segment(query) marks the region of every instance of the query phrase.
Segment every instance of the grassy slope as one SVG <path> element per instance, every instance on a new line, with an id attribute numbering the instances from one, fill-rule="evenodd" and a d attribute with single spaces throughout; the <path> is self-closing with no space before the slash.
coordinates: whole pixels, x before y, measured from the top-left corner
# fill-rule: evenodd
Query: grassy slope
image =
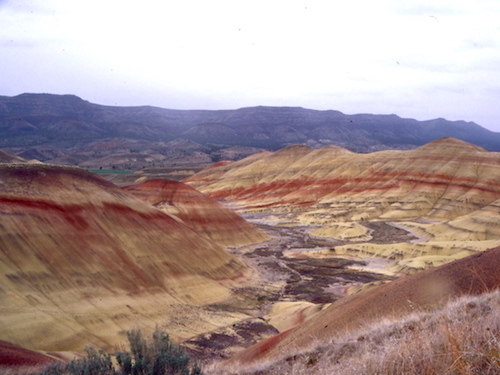
<path id="1" fill-rule="evenodd" d="M 464 296 L 432 311 L 426 311 L 380 321 L 365 329 L 346 333 L 332 338 L 330 343 L 324 343 L 310 351 L 290 357 L 278 362 L 262 363 L 249 369 L 236 368 L 228 369 L 228 373 L 248 374 L 257 372 L 262 375 L 283 374 L 303 374 L 307 373 L 322 374 L 407 374 L 411 375 L 424 374 L 500 374 L 500 290 L 476 296 Z M 222 374 L 221 369 L 207 369 L 207 373 Z"/>

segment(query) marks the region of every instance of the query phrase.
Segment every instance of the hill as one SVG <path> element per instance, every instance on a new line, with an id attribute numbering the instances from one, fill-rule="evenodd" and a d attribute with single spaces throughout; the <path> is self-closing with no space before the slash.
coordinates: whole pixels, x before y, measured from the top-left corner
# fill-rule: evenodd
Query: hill
<path id="1" fill-rule="evenodd" d="M 188 184 L 213 197 L 236 202 L 242 207 L 256 209 L 271 207 L 303 206 L 314 209 L 328 203 L 330 209 L 326 213 L 332 221 L 349 220 L 372 220 L 376 218 L 393 219 L 411 219 L 422 218 L 433 219 L 454 218 L 487 205 L 500 197 L 498 186 L 500 153 L 493 153 L 471 144 L 452 138 L 443 138 L 414 150 L 402 151 L 386 151 L 367 154 L 357 154 L 341 148 L 331 146 L 313 150 L 305 146 L 290 146 L 270 154 L 260 153 L 234 163 L 211 166 L 184 181 Z"/>
<path id="2" fill-rule="evenodd" d="M 252 271 L 243 263 L 206 237 L 199 235 L 177 217 L 163 212 L 136 198 L 103 179 L 80 169 L 42 165 L 0 165 L 0 318 L 2 325 L 0 339 L 30 349 L 57 351 L 62 350 L 82 350 L 87 344 L 108 349 L 123 340 L 126 329 L 140 327 L 150 330 L 182 315 L 183 330 L 171 331 L 174 338 L 183 338 L 206 330 L 204 324 L 213 327 L 210 318 L 200 320 L 201 312 L 194 307 L 223 300 L 229 296 L 231 287 L 245 282 Z M 230 313 L 220 318 L 222 323 L 231 321 Z"/>
<path id="3" fill-rule="evenodd" d="M 495 290 L 500 287 L 500 248 L 496 248 L 429 270 L 399 279 L 364 292 L 339 300 L 298 327 L 282 333 L 241 352 L 228 361 L 223 367 L 245 369 L 242 373 L 250 370 L 250 365 L 260 366 L 264 363 L 271 368 L 271 363 L 287 358 L 293 361 L 294 355 L 309 351 L 318 346 L 329 343 L 348 332 L 361 331 L 383 320 L 389 320 L 424 311 L 431 311 L 456 298 L 466 295 L 477 295 Z"/>
<path id="4" fill-rule="evenodd" d="M 24 163 L 28 162 L 26 160 L 22 158 L 0 150 L 0 163 Z"/>
<path id="5" fill-rule="evenodd" d="M 173 110 L 147 106 L 137 107 L 115 107 L 93 104 L 71 95 L 24 94 L 13 97 L 0 97 L 0 131 L 5 135 L 0 142 L 1 147 L 27 159 L 36 159 L 53 163 L 94 168 L 140 169 L 152 167 L 207 164 L 228 158 L 236 160 L 262 150 L 277 150 L 292 144 L 301 144 L 316 148 L 328 145 L 336 145 L 358 152 L 370 152 L 387 149 L 412 149 L 441 137 L 453 137 L 477 144 L 490 151 L 500 151 L 500 134 L 489 131 L 474 123 L 441 119 L 422 121 L 401 118 L 395 115 L 376 115 L 368 114 L 346 115 L 335 110 L 320 111 L 294 107 L 253 107 L 234 110 Z"/>
<path id="6" fill-rule="evenodd" d="M 267 241 L 268 236 L 246 221 L 228 208 L 200 193 L 191 187 L 180 182 L 163 179 L 161 180 L 151 180 L 141 183 L 124 187 L 122 189 L 142 200 L 165 212 L 176 216 L 196 232 L 223 246 L 238 246 Z"/>
<path id="7" fill-rule="evenodd" d="M 397 271 L 411 272 L 500 245 L 500 153 L 489 152 L 480 147 L 452 138 L 444 138 L 429 143 L 414 150 L 399 151 L 395 150 L 364 154 L 357 154 L 342 148 L 330 146 L 314 150 L 305 146 L 291 146 L 272 153 L 260 153 L 235 162 L 214 165 L 183 181 L 213 198 L 224 200 L 241 213 L 272 214 L 277 222 L 286 225 L 311 225 L 310 235 L 337 240 L 338 246 L 321 252 L 306 252 L 306 256 L 317 257 L 352 255 L 366 257 L 381 257 L 394 263 Z M 375 236 L 382 225 L 399 228 L 417 236 L 409 242 L 396 242 Z"/>
<path id="8" fill-rule="evenodd" d="M 0 340 L 0 371 L 8 373 L 9 369 L 22 367 L 26 367 L 46 365 L 58 361 L 58 359 L 49 356 L 42 353 L 26 349 L 16 345 Z"/>

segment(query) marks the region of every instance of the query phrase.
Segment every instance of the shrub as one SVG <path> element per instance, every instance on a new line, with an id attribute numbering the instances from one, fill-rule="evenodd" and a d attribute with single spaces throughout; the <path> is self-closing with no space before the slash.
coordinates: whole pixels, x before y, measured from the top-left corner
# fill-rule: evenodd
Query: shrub
<path id="1" fill-rule="evenodd" d="M 85 349 L 86 354 L 83 358 L 73 360 L 67 364 L 55 364 L 44 369 L 41 375 L 148 375 L 202 375 L 202 370 L 196 361 L 190 366 L 190 357 L 182 347 L 172 342 L 167 333 L 157 330 L 153 333 L 152 338 L 149 342 L 143 338 L 140 330 L 132 330 L 127 332 L 127 337 L 131 352 L 119 352 L 115 354 L 118 369 L 113 366 L 111 355 L 103 351 L 90 348 Z"/>

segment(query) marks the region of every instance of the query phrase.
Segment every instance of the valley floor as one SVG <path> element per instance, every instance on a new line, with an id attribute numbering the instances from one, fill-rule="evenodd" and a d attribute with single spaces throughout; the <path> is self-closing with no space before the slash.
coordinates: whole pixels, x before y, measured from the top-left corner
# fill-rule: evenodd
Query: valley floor
<path id="1" fill-rule="evenodd" d="M 276 220 L 276 215 L 268 216 L 260 214 L 243 214 L 244 218 L 253 223 L 272 237 L 270 241 L 252 246 L 244 246 L 228 250 L 259 271 L 259 276 L 252 284 L 234 290 L 230 300 L 208 307 L 219 313 L 242 314 L 247 317 L 241 321 L 192 338 L 184 342 L 192 355 L 205 362 L 228 358 L 238 351 L 260 340 L 298 325 L 343 296 L 354 293 L 367 286 L 376 285 L 392 280 L 398 277 L 384 267 L 391 262 L 377 258 L 360 258 L 353 256 L 341 256 L 323 255 L 331 249 L 352 242 L 316 237 L 308 234 L 315 227 L 304 225 L 284 225 Z M 372 235 L 371 242 L 379 244 L 403 242 L 418 238 L 402 228 L 383 222 L 365 223 Z"/>

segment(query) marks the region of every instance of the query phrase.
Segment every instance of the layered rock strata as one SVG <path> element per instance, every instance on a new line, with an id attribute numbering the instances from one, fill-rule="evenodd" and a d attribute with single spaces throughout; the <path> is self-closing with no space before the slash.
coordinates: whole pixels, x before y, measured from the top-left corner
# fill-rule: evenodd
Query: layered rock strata
<path id="1" fill-rule="evenodd" d="M 422 218 L 433 220 L 453 219 L 485 207 L 500 198 L 500 153 L 488 152 L 481 148 L 455 139 L 446 138 L 430 143 L 415 150 L 405 151 L 384 151 L 368 154 L 356 154 L 344 149 L 332 146 L 319 149 L 311 149 L 305 146 L 291 146 L 277 152 L 258 154 L 237 162 L 209 168 L 185 180 L 185 182 L 212 197 L 237 202 L 241 208 L 252 209 L 296 207 L 307 207 L 309 214 L 303 217 L 313 224 L 323 224 L 329 222 L 383 219 L 388 220 L 413 220 Z"/>
<path id="2" fill-rule="evenodd" d="M 176 181 L 161 179 L 163 180 L 151 180 L 135 185 L 128 186 L 121 188 L 138 198 L 169 214 L 174 215 L 198 233 L 223 246 L 238 246 L 265 241 L 269 239 L 267 235 L 224 206 L 187 185 Z"/>
<path id="3" fill-rule="evenodd" d="M 82 170 L 41 165 L 0 166 L 0 323 L 2 327 L 0 339 L 31 349 L 48 350 L 81 350 L 87 345 L 109 348 L 123 340 L 125 330 L 138 327 L 153 329 L 166 321 L 172 311 L 188 305 L 193 306 L 219 301 L 229 296 L 231 285 L 243 282 L 250 272 L 248 267 L 205 236 L 201 236 L 175 216 L 163 212 L 121 190 L 110 183 Z M 183 332 L 171 332 L 174 338 L 192 335 L 187 322 Z"/>
<path id="4" fill-rule="evenodd" d="M 410 272 L 443 263 L 500 245 L 500 153 L 487 151 L 480 147 L 452 138 L 442 138 L 414 150 L 402 151 L 384 151 L 367 154 L 357 154 L 341 148 L 331 146 L 313 150 L 305 146 L 291 146 L 273 153 L 260 153 L 236 162 L 214 165 L 185 180 L 185 182 L 211 197 L 225 201 L 240 212 L 272 214 L 284 225 L 308 225 L 312 227 L 310 234 L 319 237 L 329 237 L 350 244 L 336 246 L 330 255 L 354 255 L 364 257 L 381 257 L 398 262 L 393 269 L 398 272 Z M 406 230 L 417 239 L 399 244 L 372 241 L 372 233 L 365 227 L 367 222 L 382 222 Z"/>

